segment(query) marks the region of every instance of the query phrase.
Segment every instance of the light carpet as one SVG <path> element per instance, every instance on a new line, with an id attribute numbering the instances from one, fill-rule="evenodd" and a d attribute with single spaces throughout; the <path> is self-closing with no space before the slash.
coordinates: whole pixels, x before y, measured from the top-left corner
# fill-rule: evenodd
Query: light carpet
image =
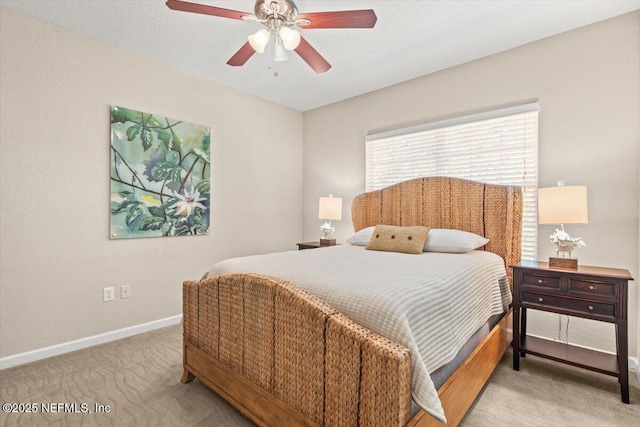
<path id="1" fill-rule="evenodd" d="M 0 403 L 28 403 L 27 407 L 38 409 L 36 413 L 0 413 L 0 426 L 127 426 L 143 427 L 176 426 L 253 426 L 251 422 L 197 380 L 182 385 L 182 332 L 180 324 L 155 331 L 6 370 L 0 372 Z M 631 405 L 621 404 L 618 384 L 615 378 L 529 356 L 521 361 L 521 371 L 511 370 L 511 354 L 509 350 L 499 365 L 481 395 L 460 425 L 467 427 L 560 426 L 602 427 L 607 426 L 640 427 L 640 386 L 635 375 L 631 376 Z M 97 405 L 109 406 L 109 412 L 95 412 Z M 58 404 L 71 404 L 66 409 L 78 412 L 64 412 L 65 407 Z M 46 408 L 62 411 L 42 413 Z"/>

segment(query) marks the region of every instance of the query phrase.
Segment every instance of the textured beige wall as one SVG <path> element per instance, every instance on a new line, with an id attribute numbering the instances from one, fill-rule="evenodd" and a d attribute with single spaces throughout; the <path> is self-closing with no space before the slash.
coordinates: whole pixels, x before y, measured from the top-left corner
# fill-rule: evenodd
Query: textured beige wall
<path id="1" fill-rule="evenodd" d="M 1 173 L 0 234 L 0 357 L 180 314 L 182 280 L 198 278 L 212 263 L 230 256 L 293 249 L 302 235 L 302 114 L 149 60 L 5 8 L 0 8 L 0 169 Z M 212 130 L 212 222 L 209 236 L 109 241 L 109 122 L 111 105 L 120 105 L 210 126 Z M 102 303 L 102 288 L 131 284 L 132 298 Z"/>
<path id="2" fill-rule="evenodd" d="M 344 198 L 344 220 L 335 222 L 339 241 L 352 234 L 349 209 L 352 196 L 364 191 L 365 141 L 366 134 L 539 100 L 541 105 L 539 120 L 539 183 L 542 187 L 555 185 L 558 180 L 589 186 L 589 225 L 569 226 L 568 232 L 583 237 L 589 246 L 579 252 L 581 264 L 628 268 L 634 277 L 638 278 L 639 179 L 638 161 L 640 137 L 640 13 L 636 12 L 581 28 L 423 77 L 305 113 L 304 120 L 304 237 L 310 240 L 319 236 L 317 213 L 318 197 L 330 193 Z M 572 318 L 570 324 L 569 341 L 610 351 L 615 350 L 614 329 L 612 325 Z M 558 316 L 532 311 L 529 332 L 549 337 L 557 336 Z M 638 355 L 638 284 L 630 282 L 630 353 Z M 553 247 L 547 239 L 554 227 L 540 226 L 539 259 L 543 260 L 552 254 Z"/>

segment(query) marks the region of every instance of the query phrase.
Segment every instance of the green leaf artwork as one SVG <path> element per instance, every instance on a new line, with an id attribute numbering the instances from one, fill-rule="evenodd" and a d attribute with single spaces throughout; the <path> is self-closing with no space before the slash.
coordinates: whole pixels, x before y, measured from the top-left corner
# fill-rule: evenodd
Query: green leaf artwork
<path id="1" fill-rule="evenodd" d="M 210 131 L 208 127 L 116 106 L 111 109 L 111 239 L 192 235 L 208 234 L 210 217 Z"/>

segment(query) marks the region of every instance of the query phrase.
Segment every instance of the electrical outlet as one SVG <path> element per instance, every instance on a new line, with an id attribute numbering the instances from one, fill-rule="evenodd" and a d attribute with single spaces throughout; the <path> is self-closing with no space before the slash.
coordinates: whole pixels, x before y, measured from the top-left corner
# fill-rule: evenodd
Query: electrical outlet
<path id="1" fill-rule="evenodd" d="M 107 287 L 103 289 L 103 301 L 106 302 L 110 301 L 114 301 L 115 295 L 115 291 L 114 287 Z"/>
<path id="2" fill-rule="evenodd" d="M 129 298 L 131 295 L 131 289 L 130 285 L 126 284 L 128 285 L 122 285 L 120 291 L 120 298 L 122 299 Z"/>

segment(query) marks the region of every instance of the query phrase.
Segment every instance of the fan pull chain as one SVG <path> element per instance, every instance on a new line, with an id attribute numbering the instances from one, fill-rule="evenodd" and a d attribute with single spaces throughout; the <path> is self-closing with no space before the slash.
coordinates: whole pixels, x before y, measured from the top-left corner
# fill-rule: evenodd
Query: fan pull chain
<path id="1" fill-rule="evenodd" d="M 269 64 L 267 67 L 268 70 L 271 70 L 273 67 L 273 63 L 275 62 L 275 70 L 273 73 L 274 78 L 279 76 L 278 63 L 275 61 L 273 61 L 272 54 L 272 46 L 271 48 L 272 43 L 268 43 L 268 56 Z M 274 42 L 274 47 L 275 45 L 275 40 Z"/>

